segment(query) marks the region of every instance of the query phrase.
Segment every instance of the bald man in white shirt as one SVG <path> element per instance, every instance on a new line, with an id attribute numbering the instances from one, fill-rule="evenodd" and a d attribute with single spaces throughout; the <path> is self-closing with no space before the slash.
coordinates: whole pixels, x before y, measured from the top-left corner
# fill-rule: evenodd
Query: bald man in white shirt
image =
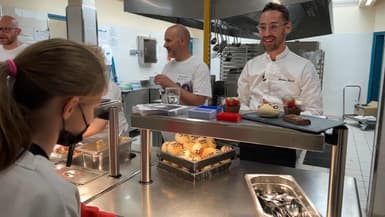
<path id="1" fill-rule="evenodd" d="M 0 19 L 0 45 L 1 43 L 0 50 L 0 61 L 4 61 L 8 59 L 12 59 L 18 54 L 25 48 L 27 47 L 27 45 L 22 43 L 18 39 L 19 34 L 21 33 L 21 29 L 19 28 L 17 20 L 14 17 L 10 16 L 1 16 Z"/>
<path id="2" fill-rule="evenodd" d="M 263 10 L 259 22 L 258 28 L 261 40 L 266 52 L 248 61 L 241 73 L 238 83 L 238 93 L 241 104 L 241 109 L 252 110 L 256 110 L 259 104 L 265 101 L 283 106 L 282 98 L 289 96 L 301 98 L 303 104 L 302 109 L 307 113 L 320 116 L 323 112 L 320 80 L 314 66 L 310 61 L 295 54 L 287 48 L 285 41 L 292 28 L 288 11 L 286 7 L 282 5 L 274 3 L 268 3 Z M 295 167 L 296 161 L 296 151 L 292 149 L 270 147 L 259 145 L 240 143 L 240 158 L 246 160 L 250 160 L 292 167 Z"/>
<path id="3" fill-rule="evenodd" d="M 160 85 L 164 88 L 171 87 L 175 87 L 180 89 L 180 94 L 181 104 L 196 106 L 207 103 L 207 99 L 211 97 L 211 91 L 210 74 L 208 66 L 203 62 L 191 54 L 189 50 L 190 33 L 186 27 L 180 24 L 176 24 L 171 26 L 166 30 L 164 38 L 165 39 L 164 46 L 167 50 L 168 56 L 174 59 L 167 63 L 163 69 L 161 74 L 155 76 L 154 82 Z"/>

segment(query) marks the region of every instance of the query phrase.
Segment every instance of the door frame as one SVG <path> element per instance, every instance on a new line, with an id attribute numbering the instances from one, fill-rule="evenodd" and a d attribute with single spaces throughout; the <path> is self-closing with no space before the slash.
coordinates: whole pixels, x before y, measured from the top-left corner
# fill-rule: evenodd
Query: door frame
<path id="1" fill-rule="evenodd" d="M 370 68 L 368 85 L 367 98 L 367 104 L 371 101 L 377 101 L 379 100 L 380 82 L 382 70 L 382 64 L 384 52 L 385 32 L 374 32 L 373 35 L 372 50 Z"/>

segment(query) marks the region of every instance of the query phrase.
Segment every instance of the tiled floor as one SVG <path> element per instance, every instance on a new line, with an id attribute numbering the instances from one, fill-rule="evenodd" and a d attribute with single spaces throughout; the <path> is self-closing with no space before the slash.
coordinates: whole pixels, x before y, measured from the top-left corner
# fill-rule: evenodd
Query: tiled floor
<path id="1" fill-rule="evenodd" d="M 345 175 L 355 177 L 357 182 L 360 202 L 362 211 L 362 217 L 366 217 L 366 202 L 367 202 L 370 167 L 372 156 L 373 147 L 374 141 L 374 130 L 362 130 L 354 124 L 348 124 L 349 131 L 348 134 L 348 143 L 346 159 L 346 166 Z M 328 172 L 328 169 L 320 167 L 311 166 L 302 164 L 305 154 L 305 152 L 302 152 L 299 158 L 297 168 L 316 170 Z"/>

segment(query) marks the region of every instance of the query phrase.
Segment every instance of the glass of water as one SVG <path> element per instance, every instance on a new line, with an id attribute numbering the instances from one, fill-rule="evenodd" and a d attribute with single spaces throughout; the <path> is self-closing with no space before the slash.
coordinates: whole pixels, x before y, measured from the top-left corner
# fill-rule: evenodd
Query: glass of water
<path id="1" fill-rule="evenodd" d="M 165 88 L 166 102 L 169 104 L 180 104 L 180 88 L 172 87 L 167 87 L 169 88 Z"/>

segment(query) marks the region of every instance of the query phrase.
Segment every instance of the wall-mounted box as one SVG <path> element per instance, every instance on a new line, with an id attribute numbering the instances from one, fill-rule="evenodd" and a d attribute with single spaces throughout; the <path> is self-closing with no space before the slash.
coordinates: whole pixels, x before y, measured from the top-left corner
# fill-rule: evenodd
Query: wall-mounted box
<path id="1" fill-rule="evenodd" d="M 155 63 L 157 62 L 156 43 L 156 39 L 148 37 L 143 36 L 139 36 L 137 37 L 138 47 L 138 52 L 139 62 L 140 64 Z"/>

